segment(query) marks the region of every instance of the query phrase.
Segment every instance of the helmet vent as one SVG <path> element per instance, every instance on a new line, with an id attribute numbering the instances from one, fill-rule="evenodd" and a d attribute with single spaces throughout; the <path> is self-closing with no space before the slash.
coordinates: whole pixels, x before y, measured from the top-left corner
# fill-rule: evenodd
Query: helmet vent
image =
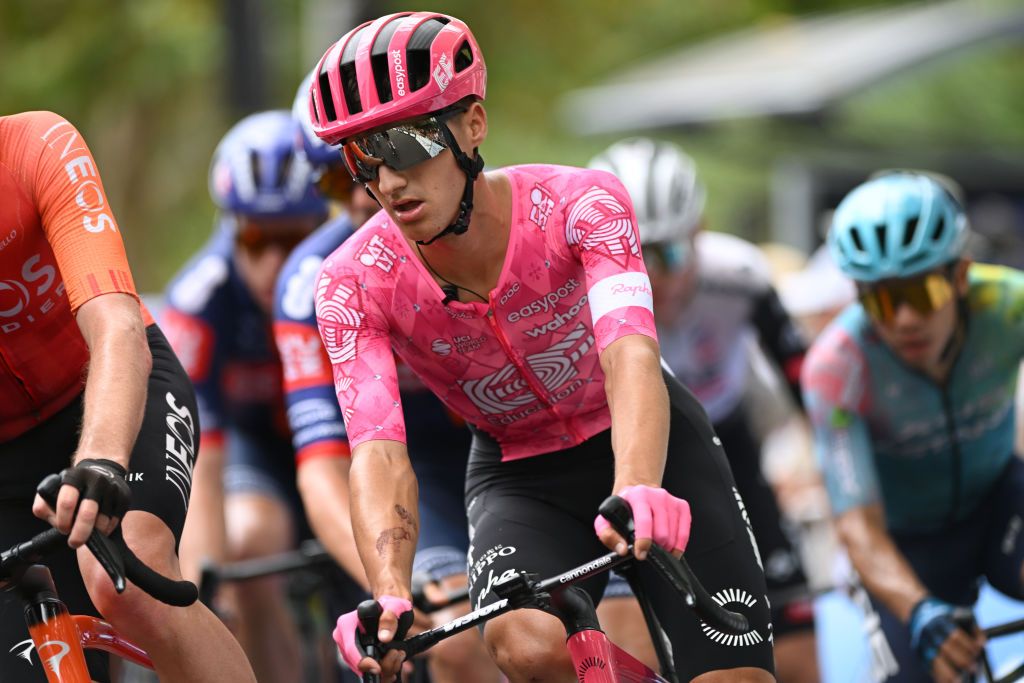
<path id="1" fill-rule="evenodd" d="M 940 216 L 939 220 L 937 221 L 933 236 L 934 242 L 939 242 L 941 241 L 945 231 L 947 222 L 945 216 Z"/>
<path id="2" fill-rule="evenodd" d="M 407 49 L 410 90 L 415 92 L 427 84 L 430 78 L 430 47 L 435 37 L 449 21 L 444 17 L 435 17 L 421 24 L 413 33 L 409 40 Z"/>
<path id="3" fill-rule="evenodd" d="M 359 89 L 355 59 L 362 34 L 369 28 L 369 23 L 353 34 L 345 46 L 339 61 L 339 71 L 346 107 L 349 114 L 361 113 L 362 109 L 362 103 L 359 94 Z"/>
<path id="4" fill-rule="evenodd" d="M 876 237 L 877 243 L 881 251 L 884 253 L 886 249 L 886 224 L 880 224 L 875 226 Z"/>
<path id="5" fill-rule="evenodd" d="M 294 160 L 294 152 L 290 152 L 285 155 L 277 169 L 277 177 L 275 178 L 274 185 L 275 188 L 283 188 L 286 184 L 286 179 L 289 177 Z"/>
<path id="6" fill-rule="evenodd" d="M 388 64 L 389 60 L 388 48 L 393 35 L 402 22 L 401 20 L 409 15 L 405 14 L 397 16 L 384 26 L 376 38 L 371 50 L 371 64 L 379 101 L 383 103 L 392 101 L 393 97 L 390 75 Z"/>
<path id="7" fill-rule="evenodd" d="M 851 230 L 850 233 L 851 240 L 853 241 L 854 245 L 859 252 L 864 252 L 865 250 L 863 243 L 860 237 L 859 230 Z"/>
<path id="8" fill-rule="evenodd" d="M 902 243 L 902 247 L 907 247 L 912 244 L 915 235 L 919 224 L 919 216 L 915 216 L 907 221 L 906 229 L 904 231 Z"/>
<path id="9" fill-rule="evenodd" d="M 333 94 L 330 86 L 328 73 L 325 66 L 318 75 L 318 79 L 324 107 L 324 113 L 326 118 L 326 122 L 335 121 L 337 116 L 334 104 Z"/>
<path id="10" fill-rule="evenodd" d="M 468 41 L 463 41 L 455 54 L 454 63 L 454 68 L 456 73 L 463 71 L 473 63 L 473 54 Z"/>
<path id="11" fill-rule="evenodd" d="M 256 150 L 249 150 L 250 164 L 250 169 L 252 174 L 253 186 L 257 188 L 261 186 L 262 168 L 260 157 Z"/>

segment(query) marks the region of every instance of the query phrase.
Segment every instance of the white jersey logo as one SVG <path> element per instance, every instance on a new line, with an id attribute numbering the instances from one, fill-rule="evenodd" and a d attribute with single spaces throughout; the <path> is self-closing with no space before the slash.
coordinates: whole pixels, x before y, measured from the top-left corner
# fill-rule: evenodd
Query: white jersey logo
<path id="1" fill-rule="evenodd" d="M 338 285 L 328 298 L 327 292 L 332 279 L 325 273 L 321 277 L 317 287 L 316 298 L 317 317 L 329 324 L 322 327 L 323 340 L 332 363 L 339 363 L 354 360 L 356 353 L 357 328 L 362 325 L 364 314 L 346 305 L 356 290 L 346 285 Z"/>
<path id="2" fill-rule="evenodd" d="M 640 247 L 635 228 L 628 212 L 621 202 L 602 188 L 593 186 L 574 204 L 566 222 L 566 240 L 571 245 L 578 245 L 583 250 L 604 250 L 613 255 L 624 255 L 628 252 L 634 256 L 641 256 Z"/>
<path id="3" fill-rule="evenodd" d="M 580 324 L 562 340 L 545 350 L 526 357 L 525 362 L 530 371 L 538 378 L 545 389 L 552 393 L 555 400 L 564 399 L 564 385 L 574 379 L 578 373 L 576 364 L 593 345 L 594 339 L 584 324 Z M 529 384 L 514 364 L 508 363 L 497 371 L 479 379 L 459 381 L 460 386 L 477 408 L 485 415 L 496 415 L 516 410 L 537 401 L 537 397 L 529 388 Z"/>

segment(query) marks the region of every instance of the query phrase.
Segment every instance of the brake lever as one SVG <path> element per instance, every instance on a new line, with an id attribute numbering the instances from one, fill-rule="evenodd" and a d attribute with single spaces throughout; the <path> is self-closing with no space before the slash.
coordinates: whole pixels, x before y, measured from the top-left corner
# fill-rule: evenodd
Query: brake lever
<path id="1" fill-rule="evenodd" d="M 127 583 L 124 558 L 115 541 L 100 533 L 94 528 L 86 542 L 88 548 L 109 576 L 118 594 L 124 593 Z M 50 474 L 37 486 L 37 492 L 52 509 L 56 510 L 57 499 L 61 486 L 60 474 Z M 116 531 L 120 540 L 120 527 Z"/>
<path id="2" fill-rule="evenodd" d="M 631 507 L 628 501 L 616 495 L 612 495 L 606 498 L 599 507 L 599 512 L 626 541 L 628 545 L 633 545 L 635 541 L 635 530 Z"/>
<path id="3" fill-rule="evenodd" d="M 357 608 L 357 613 L 360 624 L 363 628 L 363 632 L 356 631 L 356 637 L 366 656 L 374 659 L 379 662 L 383 655 L 381 651 L 381 644 L 377 637 L 380 617 L 383 612 L 382 606 L 374 599 L 362 601 Z M 375 673 L 363 673 L 362 678 L 363 683 L 380 683 L 380 675 Z"/>

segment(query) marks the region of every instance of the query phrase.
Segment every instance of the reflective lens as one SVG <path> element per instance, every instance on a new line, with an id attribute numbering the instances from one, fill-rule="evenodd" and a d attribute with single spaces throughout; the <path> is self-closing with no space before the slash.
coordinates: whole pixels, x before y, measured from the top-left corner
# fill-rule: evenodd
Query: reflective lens
<path id="1" fill-rule="evenodd" d="M 406 170 L 424 161 L 437 157 L 449 146 L 445 121 L 463 110 L 459 109 L 445 112 L 420 120 L 401 124 L 384 130 L 352 138 L 342 146 L 343 157 L 353 178 L 362 183 L 371 182 L 377 178 L 381 164 L 398 171 Z"/>
<path id="2" fill-rule="evenodd" d="M 662 242 L 642 246 L 642 254 L 648 271 L 665 272 L 670 272 L 682 269 L 689 261 L 691 250 L 689 242 Z"/>
<path id="3" fill-rule="evenodd" d="M 340 165 L 334 165 L 326 168 L 316 180 L 316 186 L 321 195 L 327 199 L 342 202 L 348 202 L 351 197 L 354 183 L 352 176 L 346 168 Z"/>
<path id="4" fill-rule="evenodd" d="M 892 281 L 871 286 L 860 291 L 859 298 L 867 313 L 875 320 L 886 325 L 893 321 L 900 306 L 904 304 L 908 305 L 918 313 L 926 316 L 939 309 L 954 298 L 954 290 L 949 275 L 941 272 L 932 272 L 915 278 Z"/>
<path id="5" fill-rule="evenodd" d="M 235 237 L 236 245 L 256 257 L 272 246 L 280 248 L 286 253 L 292 250 L 316 228 L 320 218 L 308 217 L 297 217 L 295 218 L 268 220 L 240 219 L 238 225 Z"/>

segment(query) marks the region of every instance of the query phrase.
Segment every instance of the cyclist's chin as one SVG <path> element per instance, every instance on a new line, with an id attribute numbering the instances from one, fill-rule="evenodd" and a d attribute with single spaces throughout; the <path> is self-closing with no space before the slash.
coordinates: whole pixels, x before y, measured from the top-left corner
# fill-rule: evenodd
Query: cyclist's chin
<path id="1" fill-rule="evenodd" d="M 935 345 L 929 341 L 917 341 L 913 342 L 897 343 L 895 350 L 897 354 L 906 365 L 919 369 L 925 369 L 936 362 L 938 354 L 934 347 Z"/>

